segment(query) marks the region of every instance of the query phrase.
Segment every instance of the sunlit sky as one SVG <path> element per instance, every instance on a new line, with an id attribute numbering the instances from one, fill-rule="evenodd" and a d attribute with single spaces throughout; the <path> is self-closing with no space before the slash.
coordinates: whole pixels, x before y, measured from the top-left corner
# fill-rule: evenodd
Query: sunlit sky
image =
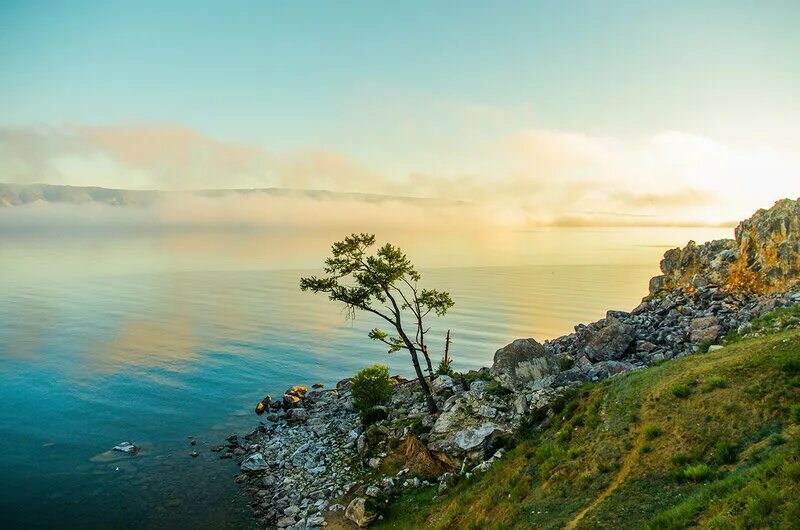
<path id="1" fill-rule="evenodd" d="M 173 189 L 283 187 L 445 198 L 492 204 L 497 215 L 559 225 L 728 223 L 782 198 L 800 196 L 800 2 L 648 2 L 304 2 L 54 2 L 0 1 L 0 182 L 69 184 L 141 189 Z"/>

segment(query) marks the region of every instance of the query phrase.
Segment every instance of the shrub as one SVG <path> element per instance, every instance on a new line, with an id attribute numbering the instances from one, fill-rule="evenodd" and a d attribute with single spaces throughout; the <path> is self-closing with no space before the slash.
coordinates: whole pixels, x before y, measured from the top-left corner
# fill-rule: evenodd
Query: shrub
<path id="1" fill-rule="evenodd" d="M 707 353 L 712 345 L 714 345 L 714 341 L 710 339 L 709 339 L 702 341 L 698 346 L 698 352 L 701 353 Z"/>
<path id="2" fill-rule="evenodd" d="M 570 369 L 572 368 L 574 364 L 574 360 L 568 357 L 562 357 L 559 362 L 560 368 L 561 371 L 565 371 Z"/>
<path id="3" fill-rule="evenodd" d="M 686 398 L 691 394 L 691 390 L 689 386 L 683 383 L 679 383 L 671 386 L 670 391 L 674 397 L 681 398 L 681 399 Z"/>
<path id="4" fill-rule="evenodd" d="M 711 474 L 711 470 L 708 465 L 700 463 L 702 464 L 689 465 L 684 469 L 683 476 L 688 480 L 696 483 L 701 482 L 709 478 Z"/>
<path id="5" fill-rule="evenodd" d="M 445 363 L 443 358 L 434 372 L 434 376 L 442 376 L 444 375 L 452 377 L 455 375 L 450 362 Z"/>
<path id="6" fill-rule="evenodd" d="M 497 382 L 493 381 L 484 386 L 484 392 L 495 395 L 500 397 L 509 395 L 513 392 Z"/>
<path id="7" fill-rule="evenodd" d="M 378 405 L 386 403 L 391 399 L 391 386 L 389 375 L 388 366 L 378 364 L 362 369 L 353 379 L 351 389 L 354 405 L 359 412 L 363 414 Z"/>
<path id="8" fill-rule="evenodd" d="M 736 461 L 738 454 L 738 450 L 737 446 L 727 441 L 721 441 L 716 446 L 715 453 L 716 459 L 719 464 L 731 464 Z"/>
<path id="9" fill-rule="evenodd" d="M 716 389 L 727 388 L 727 379 L 722 376 L 711 376 L 705 383 L 702 387 L 702 391 L 705 393 L 710 392 Z"/>
<path id="10" fill-rule="evenodd" d="M 361 415 L 362 424 L 366 427 L 385 419 L 389 416 L 387 412 L 384 407 L 375 407 L 362 411 Z"/>
<path id="11" fill-rule="evenodd" d="M 656 438 L 662 434 L 664 430 L 660 427 L 655 425 L 647 425 L 644 430 L 644 435 L 647 440 L 651 440 Z"/>
<path id="12" fill-rule="evenodd" d="M 790 406 L 789 412 L 789 416 L 791 420 L 795 422 L 800 423 L 800 404 L 795 404 Z"/>
<path id="13" fill-rule="evenodd" d="M 791 359 L 783 363 L 781 369 L 788 374 L 793 375 L 800 374 L 800 359 Z"/>
<path id="14" fill-rule="evenodd" d="M 641 445 L 640 450 L 641 453 L 648 453 L 652 451 L 652 447 L 650 444 L 644 443 L 646 444 Z"/>

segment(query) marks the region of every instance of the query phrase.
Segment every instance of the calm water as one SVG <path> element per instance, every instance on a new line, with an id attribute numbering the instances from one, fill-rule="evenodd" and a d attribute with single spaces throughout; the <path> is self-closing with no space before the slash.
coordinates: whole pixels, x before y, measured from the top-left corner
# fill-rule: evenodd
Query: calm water
<path id="1" fill-rule="evenodd" d="M 411 373 L 403 353 L 387 356 L 381 346 L 366 339 L 366 331 L 377 323 L 365 317 L 346 323 L 340 309 L 323 298 L 297 291 L 298 277 L 315 271 L 333 238 L 327 235 L 285 234 L 211 234 L 96 236 L 17 234 L 1 236 L 0 266 L 0 526 L 121 527 L 249 527 L 248 508 L 233 482 L 237 468 L 208 450 L 233 431 L 245 432 L 257 424 L 252 408 L 265 393 L 277 394 L 291 384 L 320 382 L 330 385 L 368 364 L 387 361 L 394 372 Z M 455 368 L 464 370 L 490 364 L 493 351 L 517 337 L 550 338 L 570 331 L 574 323 L 600 318 L 608 308 L 630 309 L 640 300 L 665 248 L 686 241 L 686 231 L 547 232 L 483 237 L 472 236 L 398 237 L 423 270 L 425 284 L 449 290 L 457 303 L 450 316 L 435 323 L 430 344 L 440 346 L 445 329 L 452 328 Z M 106 450 L 127 439 L 144 447 L 140 455 L 108 457 Z M 190 458 L 189 437 L 196 437 L 199 458 Z"/>

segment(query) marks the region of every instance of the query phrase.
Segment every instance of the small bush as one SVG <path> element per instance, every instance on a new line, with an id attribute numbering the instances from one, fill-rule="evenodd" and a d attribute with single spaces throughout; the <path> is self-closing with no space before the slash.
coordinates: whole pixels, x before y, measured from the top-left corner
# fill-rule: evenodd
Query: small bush
<path id="1" fill-rule="evenodd" d="M 711 476 L 711 470 L 708 465 L 704 464 L 696 464 L 692 465 L 688 465 L 684 470 L 683 474 L 684 478 L 692 482 L 698 483 L 705 480 Z"/>
<path id="2" fill-rule="evenodd" d="M 797 423 L 800 423 L 800 404 L 795 404 L 790 406 L 789 412 L 789 416 L 791 420 Z"/>
<path id="3" fill-rule="evenodd" d="M 781 435 L 776 433 L 771 435 L 770 435 L 768 439 L 768 444 L 773 447 L 778 447 L 776 446 L 782 445 L 786 443 L 786 439 Z"/>
<path id="4" fill-rule="evenodd" d="M 790 375 L 795 375 L 800 374 L 800 359 L 791 359 L 785 362 L 784 362 L 781 368 L 784 372 Z"/>
<path id="5" fill-rule="evenodd" d="M 366 427 L 385 419 L 388 417 L 388 413 L 384 408 L 380 407 L 375 407 L 366 410 L 361 413 L 362 424 Z"/>
<path id="6" fill-rule="evenodd" d="M 562 357 L 559 362 L 560 368 L 561 371 L 565 371 L 570 369 L 572 368 L 574 364 L 574 360 L 568 357 Z"/>
<path id="7" fill-rule="evenodd" d="M 379 405 L 389 402 L 392 390 L 389 375 L 388 366 L 378 364 L 362 369 L 353 379 L 351 389 L 353 397 L 353 402 L 356 409 L 364 415 L 367 411 Z"/>
<path id="8" fill-rule="evenodd" d="M 737 446 L 727 441 L 721 441 L 716 445 L 715 452 L 716 461 L 720 464 L 731 464 L 736 461 L 738 454 L 738 450 Z"/>
<path id="9" fill-rule="evenodd" d="M 674 397 L 681 398 L 681 399 L 686 398 L 691 394 L 691 388 L 686 384 L 682 383 L 678 383 L 671 386 L 670 391 Z"/>
<path id="10" fill-rule="evenodd" d="M 434 376 L 443 376 L 443 375 L 452 377 L 455 375 L 450 362 L 445 363 L 443 358 L 434 372 Z"/>
<path id="11" fill-rule="evenodd" d="M 720 376 L 713 376 L 706 381 L 701 388 L 704 393 L 710 392 L 716 389 L 727 388 L 727 378 Z"/>
<path id="12" fill-rule="evenodd" d="M 647 440 L 651 440 L 656 438 L 662 434 L 664 430 L 660 427 L 655 425 L 649 425 L 644 428 L 644 435 Z"/>
<path id="13" fill-rule="evenodd" d="M 702 341 L 698 346 L 698 352 L 701 353 L 707 353 L 712 345 L 714 345 L 714 341 L 710 339 L 709 339 Z"/>
<path id="14" fill-rule="evenodd" d="M 494 381 L 492 381 L 484 386 L 484 392 L 495 395 L 499 397 L 510 395 L 513 392 L 500 384 Z"/>
<path id="15" fill-rule="evenodd" d="M 640 449 L 640 453 L 647 454 L 645 453 L 649 453 L 652 451 L 652 447 L 650 444 L 644 443 L 646 444 L 641 445 Z"/>

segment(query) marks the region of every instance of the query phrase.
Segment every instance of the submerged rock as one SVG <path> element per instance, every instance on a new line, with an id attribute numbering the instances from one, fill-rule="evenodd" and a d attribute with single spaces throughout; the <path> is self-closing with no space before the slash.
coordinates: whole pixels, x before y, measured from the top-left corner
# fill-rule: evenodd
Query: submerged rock
<path id="1" fill-rule="evenodd" d="M 113 451 L 116 451 L 132 455 L 138 453 L 139 449 L 140 448 L 131 442 L 123 442 L 113 447 Z"/>

